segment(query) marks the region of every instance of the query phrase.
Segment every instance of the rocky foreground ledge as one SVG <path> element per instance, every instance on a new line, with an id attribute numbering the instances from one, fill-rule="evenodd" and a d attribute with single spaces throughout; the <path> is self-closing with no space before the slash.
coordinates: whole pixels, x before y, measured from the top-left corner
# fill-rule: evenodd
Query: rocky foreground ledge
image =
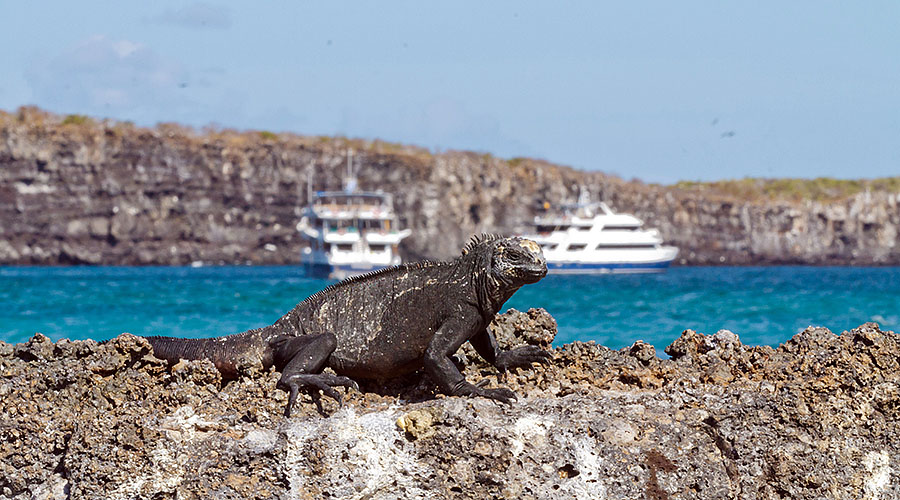
<path id="1" fill-rule="evenodd" d="M 209 362 L 182 362 L 171 368 L 151 355 L 147 341 L 125 333 L 107 343 L 62 340 L 55 343 L 39 334 L 24 344 L 0 344 L 0 498 L 224 498 L 654 498 L 900 498 L 900 336 L 870 323 L 838 336 L 823 328 L 808 328 L 778 348 L 745 346 L 728 330 L 707 337 L 689 330 L 664 350 L 672 359 L 658 359 L 654 347 L 640 341 L 618 352 L 592 343 L 570 343 L 554 350 L 554 363 L 500 376 L 470 351 L 459 353 L 468 379 L 506 385 L 522 395 L 516 404 L 504 407 L 488 400 L 435 396 L 433 384 L 420 376 L 368 386 L 347 396 L 343 409 L 326 400 L 323 418 L 307 397 L 289 420 L 281 416 L 287 395 L 274 389 L 278 373 L 254 373 L 223 386 L 219 374 Z M 544 310 L 503 314 L 494 325 L 501 344 L 549 344 L 557 327 Z"/>

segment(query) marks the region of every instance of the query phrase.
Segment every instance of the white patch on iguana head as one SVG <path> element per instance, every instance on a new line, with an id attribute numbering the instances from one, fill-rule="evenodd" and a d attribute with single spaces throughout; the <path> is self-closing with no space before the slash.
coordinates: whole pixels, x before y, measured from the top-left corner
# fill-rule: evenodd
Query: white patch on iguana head
<path id="1" fill-rule="evenodd" d="M 533 254 L 536 254 L 540 252 L 540 246 L 535 242 L 531 240 L 527 239 L 522 239 L 520 242 L 520 246 L 524 248 Z"/>

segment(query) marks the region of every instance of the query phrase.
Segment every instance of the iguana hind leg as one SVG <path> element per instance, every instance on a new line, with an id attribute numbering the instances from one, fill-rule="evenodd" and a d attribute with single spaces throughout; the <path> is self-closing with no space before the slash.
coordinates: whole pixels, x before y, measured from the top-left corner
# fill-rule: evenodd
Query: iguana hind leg
<path id="1" fill-rule="evenodd" d="M 341 386 L 358 390 L 358 385 L 352 380 L 346 377 L 321 373 L 329 357 L 336 347 L 336 337 L 330 333 L 324 333 L 295 337 L 279 337 L 272 342 L 275 352 L 276 366 L 283 366 L 282 375 L 276 387 L 289 393 L 289 399 L 283 415 L 290 417 L 291 411 L 301 388 L 309 391 L 321 412 L 318 391 L 342 404 L 342 397 L 333 387 Z"/>

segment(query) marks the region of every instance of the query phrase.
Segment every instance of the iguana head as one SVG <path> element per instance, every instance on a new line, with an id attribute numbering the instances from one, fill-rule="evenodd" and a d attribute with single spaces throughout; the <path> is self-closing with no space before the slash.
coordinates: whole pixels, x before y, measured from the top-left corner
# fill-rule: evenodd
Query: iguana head
<path id="1" fill-rule="evenodd" d="M 525 284 L 535 283 L 547 275 L 547 265 L 540 246 L 534 241 L 518 237 L 505 237 L 494 235 L 483 235 L 478 238 L 474 238 L 463 251 L 463 255 L 474 253 L 481 253 L 491 278 L 496 282 L 500 283 L 510 288 L 517 288 Z"/>
<path id="2" fill-rule="evenodd" d="M 516 237 L 499 239 L 493 246 L 491 273 L 496 279 L 514 286 L 519 286 L 536 282 L 547 275 L 547 265 L 540 246 L 532 240 Z"/>

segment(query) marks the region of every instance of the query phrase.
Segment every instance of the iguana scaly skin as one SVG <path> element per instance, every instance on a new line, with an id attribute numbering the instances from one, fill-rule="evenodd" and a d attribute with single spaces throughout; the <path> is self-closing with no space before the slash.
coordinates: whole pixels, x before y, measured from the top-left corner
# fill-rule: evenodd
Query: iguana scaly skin
<path id="1" fill-rule="evenodd" d="M 406 264 L 347 279 L 324 289 L 303 301 L 272 325 L 229 336 L 203 339 L 182 339 L 167 337 L 148 337 L 156 356 L 171 361 L 182 359 L 210 359 L 226 379 L 236 377 L 240 365 L 248 362 L 259 363 L 266 368 L 274 365 L 282 374 L 277 387 L 290 393 L 284 415 L 289 416 L 300 389 L 308 390 L 318 405 L 319 391 L 341 403 L 341 396 L 333 387 L 358 387 L 350 378 L 387 379 L 423 368 L 446 395 L 481 396 L 508 403 L 517 397 L 507 388 L 485 389 L 467 382 L 450 357 L 468 340 L 481 356 L 501 370 L 549 360 L 551 354 L 534 346 L 525 346 L 502 352 L 487 327 L 505 302 L 523 285 L 540 281 L 547 273 L 546 262 L 539 246 L 532 240 L 485 235 L 473 239 L 455 260 Z M 326 366 L 339 375 L 321 373 Z"/>

